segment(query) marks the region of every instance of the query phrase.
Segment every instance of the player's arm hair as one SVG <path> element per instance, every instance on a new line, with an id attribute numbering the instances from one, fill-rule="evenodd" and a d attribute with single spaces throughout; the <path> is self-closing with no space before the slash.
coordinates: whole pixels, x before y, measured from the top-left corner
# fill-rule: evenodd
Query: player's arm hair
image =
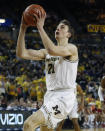
<path id="1" fill-rule="evenodd" d="M 46 53 L 46 49 L 36 50 L 30 49 L 26 49 L 25 44 L 25 36 L 26 28 L 25 27 L 21 25 L 18 38 L 17 42 L 16 55 L 21 58 L 31 60 L 41 60 L 45 58 Z"/>
<path id="2" fill-rule="evenodd" d="M 78 91 L 81 97 L 81 102 L 83 105 L 84 107 L 84 94 L 82 89 L 80 85 L 78 83 L 77 86 L 77 93 Z"/>
<path id="3" fill-rule="evenodd" d="M 44 45 L 44 46 L 49 54 L 55 56 L 64 56 L 62 57 L 68 56 L 77 55 L 77 47 L 75 45 L 71 44 L 67 46 L 64 47 L 60 46 L 56 46 L 48 36 L 43 28 L 39 29 L 39 32 Z"/>

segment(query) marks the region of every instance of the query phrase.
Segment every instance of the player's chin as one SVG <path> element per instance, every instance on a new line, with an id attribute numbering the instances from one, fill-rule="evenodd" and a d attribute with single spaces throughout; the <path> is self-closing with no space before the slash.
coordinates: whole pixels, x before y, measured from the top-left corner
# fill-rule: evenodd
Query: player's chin
<path id="1" fill-rule="evenodd" d="M 55 35 L 55 39 L 58 40 L 59 40 L 59 36 L 57 35 Z"/>

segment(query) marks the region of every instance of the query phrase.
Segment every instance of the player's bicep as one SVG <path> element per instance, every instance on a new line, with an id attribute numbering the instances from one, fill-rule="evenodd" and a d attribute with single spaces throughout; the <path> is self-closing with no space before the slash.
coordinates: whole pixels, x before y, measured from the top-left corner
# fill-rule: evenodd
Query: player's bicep
<path id="1" fill-rule="evenodd" d="M 71 56 L 77 53 L 77 49 L 73 44 L 72 46 L 68 45 L 68 46 L 63 47 L 65 46 L 55 46 L 51 49 L 48 50 L 49 54 L 53 55 L 54 56 L 61 56 L 65 57 L 66 56 Z"/>
<path id="2" fill-rule="evenodd" d="M 70 56 L 71 54 L 71 53 L 67 47 L 55 46 L 54 47 L 54 48 L 48 50 L 48 52 L 50 55 L 57 56 L 61 56 L 65 57 L 66 56 Z"/>

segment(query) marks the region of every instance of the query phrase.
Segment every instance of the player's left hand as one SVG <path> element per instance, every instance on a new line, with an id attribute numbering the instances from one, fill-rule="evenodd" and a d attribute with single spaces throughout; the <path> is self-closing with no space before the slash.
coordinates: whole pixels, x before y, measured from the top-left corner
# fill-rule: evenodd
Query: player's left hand
<path id="1" fill-rule="evenodd" d="M 26 28 L 29 26 L 25 23 L 23 15 L 22 14 L 21 23 L 21 27 Z M 23 11 L 23 13 L 24 13 L 24 12 Z"/>

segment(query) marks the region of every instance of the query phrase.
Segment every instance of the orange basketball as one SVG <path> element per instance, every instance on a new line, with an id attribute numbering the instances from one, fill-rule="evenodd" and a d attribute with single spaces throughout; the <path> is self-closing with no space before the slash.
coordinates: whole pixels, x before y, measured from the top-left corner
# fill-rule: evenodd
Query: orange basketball
<path id="1" fill-rule="evenodd" d="M 45 15 L 46 13 L 42 6 L 34 4 L 33 4 L 29 6 L 28 6 L 23 13 L 23 19 L 25 23 L 29 26 L 36 26 L 37 21 L 38 20 L 34 18 L 36 17 L 33 17 L 34 12 L 37 16 L 38 15 L 38 11 L 40 11 L 42 15 Z"/>

